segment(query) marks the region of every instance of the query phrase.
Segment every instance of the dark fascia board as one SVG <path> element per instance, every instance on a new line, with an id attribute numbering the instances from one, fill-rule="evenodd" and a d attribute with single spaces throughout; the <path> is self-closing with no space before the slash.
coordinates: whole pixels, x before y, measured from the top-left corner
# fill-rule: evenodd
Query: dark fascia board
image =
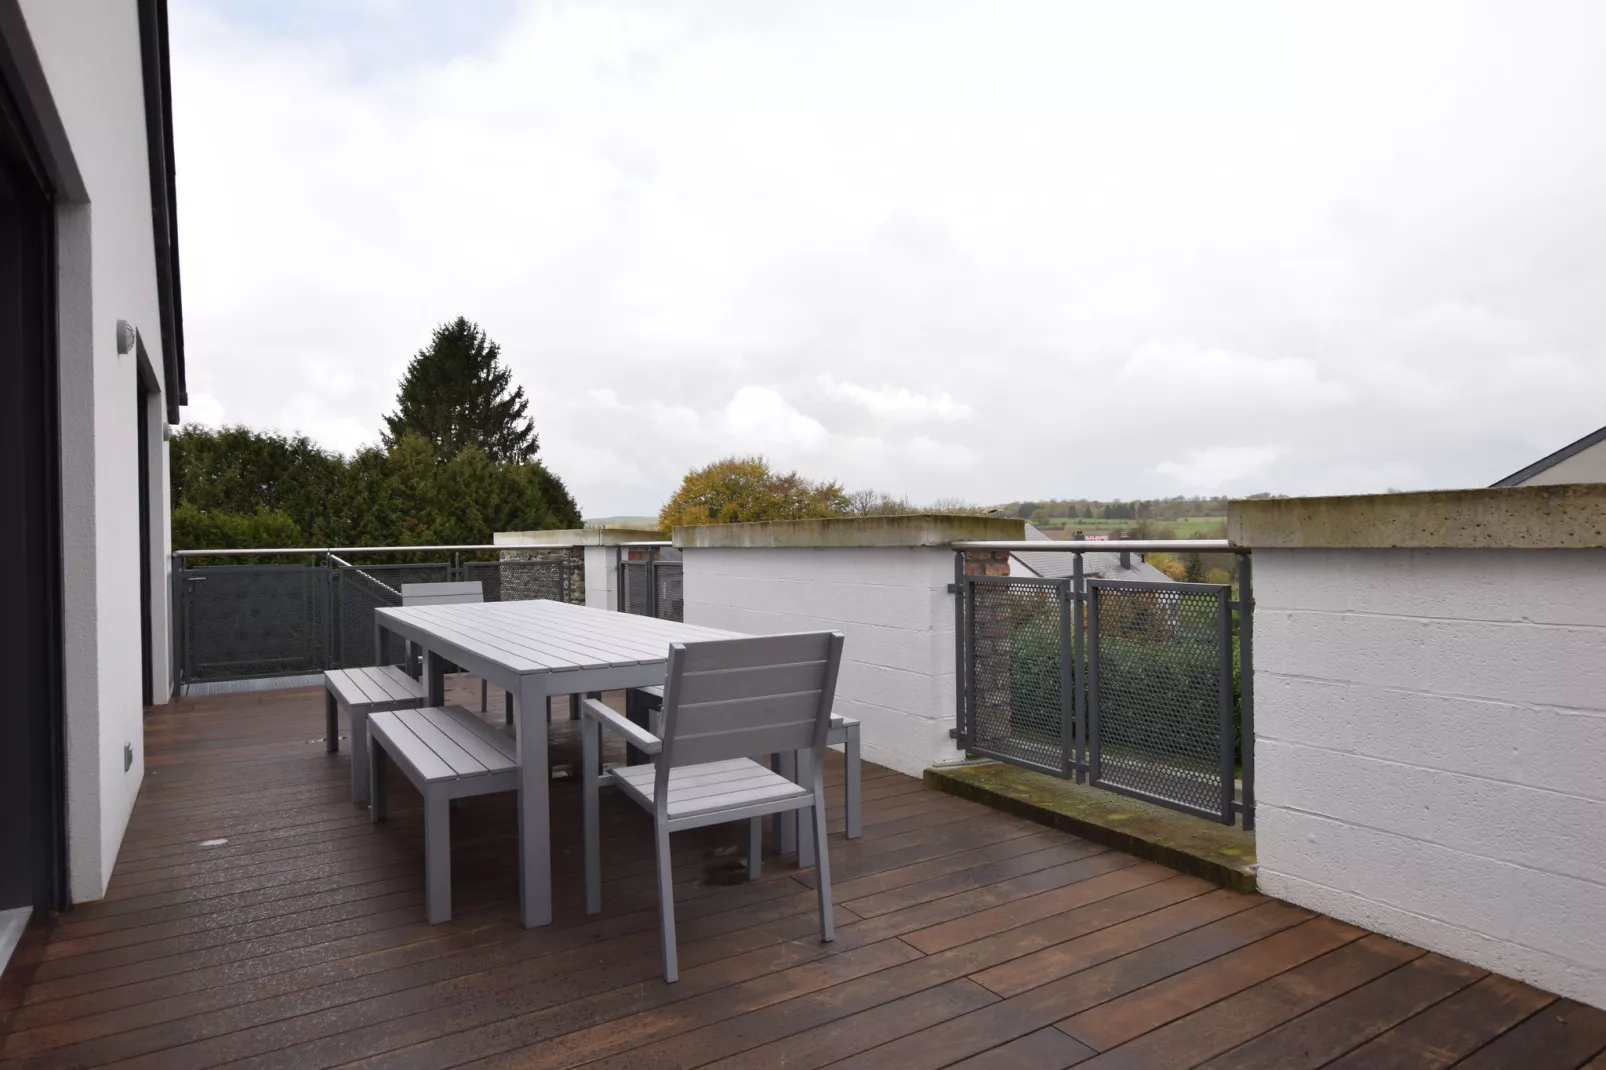
<path id="1" fill-rule="evenodd" d="M 1512 487 L 1521 485 L 1528 479 L 1595 445 L 1606 442 L 1606 427 L 1603 427 L 1562 448 L 1534 463 L 1492 484 L 1492 488 Z"/>
<path id="2" fill-rule="evenodd" d="M 40 180 L 52 199 L 82 202 L 88 200 L 88 193 L 77 164 L 18 0 L 0 0 L 0 77 L 15 103 L 37 159 Z"/>
<path id="3" fill-rule="evenodd" d="M 178 424 L 180 406 L 188 403 L 183 337 L 182 313 L 169 62 L 167 0 L 138 0 L 152 215 L 168 422 Z"/>

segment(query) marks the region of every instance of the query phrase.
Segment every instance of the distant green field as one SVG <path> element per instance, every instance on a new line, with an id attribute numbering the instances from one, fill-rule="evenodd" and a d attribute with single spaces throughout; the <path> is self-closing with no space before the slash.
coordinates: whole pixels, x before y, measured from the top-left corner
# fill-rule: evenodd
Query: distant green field
<path id="1" fill-rule="evenodd" d="M 1065 528 L 1093 532 L 1119 531 L 1134 526 L 1139 521 L 1123 519 L 1100 519 L 1050 518 L 1043 521 L 1033 521 L 1035 525 L 1045 530 Z M 1213 537 L 1225 520 L 1224 516 L 1179 519 L 1171 521 L 1150 521 L 1155 525 L 1170 532 L 1173 537 L 1191 537 L 1195 531 L 1211 532 Z"/>

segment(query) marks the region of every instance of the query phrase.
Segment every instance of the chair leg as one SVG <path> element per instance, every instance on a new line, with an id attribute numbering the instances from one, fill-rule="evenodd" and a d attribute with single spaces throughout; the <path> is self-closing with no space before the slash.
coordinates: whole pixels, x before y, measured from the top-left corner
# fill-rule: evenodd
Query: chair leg
<path id="1" fill-rule="evenodd" d="M 481 680 L 481 712 L 486 712 L 488 708 L 488 681 L 483 678 Z"/>
<path id="2" fill-rule="evenodd" d="M 370 780 L 369 801 L 372 822 L 377 823 L 385 820 L 388 815 L 387 755 L 377 739 L 371 739 L 367 744 L 370 750 L 369 775 Z"/>
<path id="3" fill-rule="evenodd" d="M 816 877 L 821 923 L 821 938 L 824 943 L 834 941 L 834 921 L 831 895 L 826 814 L 824 795 L 819 778 L 816 773 L 814 794 L 813 819 Z"/>
<path id="4" fill-rule="evenodd" d="M 656 849 L 663 963 L 666 983 L 673 983 L 678 980 L 678 965 L 675 928 L 669 831 L 663 823 L 656 821 Z"/>
<path id="5" fill-rule="evenodd" d="M 352 707 L 348 710 L 351 724 L 352 786 L 352 801 L 356 803 L 368 802 L 369 797 L 369 758 L 368 735 L 366 729 L 367 711 Z"/>
<path id="6" fill-rule="evenodd" d="M 844 746 L 845 814 L 846 838 L 855 839 L 861 835 L 861 791 L 860 742 L 858 728 L 854 727 L 849 732 Z"/>
<path id="7" fill-rule="evenodd" d="M 800 810 L 788 811 L 795 829 L 797 860 L 798 868 L 812 868 L 815 864 L 815 841 L 809 830 L 802 826 L 804 812 Z M 809 784 L 818 778 L 819 773 L 815 768 L 815 757 L 811 748 L 797 751 L 795 757 L 796 762 L 794 780 L 801 784 Z"/>
<path id="8" fill-rule="evenodd" d="M 600 913 L 600 837 L 598 769 L 600 754 L 600 724 L 586 718 L 581 726 L 582 754 L 583 847 L 584 852 L 585 910 L 588 915 Z"/>
<path id="9" fill-rule="evenodd" d="M 333 692 L 326 692 L 326 752 L 333 753 L 338 752 L 338 704 Z"/>
<path id="10" fill-rule="evenodd" d="M 748 869 L 748 876 L 750 881 L 758 881 L 762 875 L 762 839 L 763 819 L 759 817 L 749 818 Z"/>
<path id="11" fill-rule="evenodd" d="M 425 803 L 426 906 L 428 922 L 433 924 L 449 921 L 451 917 L 450 838 L 450 800 L 444 793 L 425 789 Z"/>

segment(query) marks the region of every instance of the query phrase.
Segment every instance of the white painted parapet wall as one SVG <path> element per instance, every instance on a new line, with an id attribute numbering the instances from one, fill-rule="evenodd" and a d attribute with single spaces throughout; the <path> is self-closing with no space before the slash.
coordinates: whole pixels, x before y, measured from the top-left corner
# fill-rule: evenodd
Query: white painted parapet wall
<path id="1" fill-rule="evenodd" d="M 1231 540 L 1256 550 L 1256 743 L 1259 879 L 1264 892 L 1579 1000 L 1606 1008 L 1606 484 L 1232 503 Z"/>
<path id="2" fill-rule="evenodd" d="M 956 571 L 950 543 L 968 539 L 1022 539 L 1024 525 L 1018 520 L 961 516 L 903 516 L 675 528 L 674 544 L 683 551 L 686 622 L 756 634 L 839 629 L 846 637 L 835 711 L 860 720 L 863 758 L 916 777 L 934 763 L 963 757 L 948 734 L 955 724 L 954 596 L 947 591 Z"/>

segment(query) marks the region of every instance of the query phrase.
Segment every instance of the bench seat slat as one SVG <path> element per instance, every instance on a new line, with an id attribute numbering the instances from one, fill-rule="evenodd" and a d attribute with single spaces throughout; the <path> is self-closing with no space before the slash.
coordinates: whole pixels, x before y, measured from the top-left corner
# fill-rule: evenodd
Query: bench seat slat
<path id="1" fill-rule="evenodd" d="M 370 736 L 376 738 L 388 753 L 407 771 L 409 778 L 426 783 L 456 779 L 456 771 L 415 733 L 412 726 L 399 716 L 406 711 L 381 711 L 370 716 L 368 728 Z"/>
<path id="2" fill-rule="evenodd" d="M 439 757 L 451 770 L 454 778 L 458 778 L 479 775 L 489 771 L 484 764 L 461 746 L 450 735 L 422 714 L 421 710 L 397 710 L 395 715 L 403 721 L 419 740 Z"/>
<path id="3" fill-rule="evenodd" d="M 470 756 L 488 772 L 516 768 L 517 764 L 513 741 L 467 711 L 457 707 L 446 709 L 428 707 L 414 711 Z"/>

